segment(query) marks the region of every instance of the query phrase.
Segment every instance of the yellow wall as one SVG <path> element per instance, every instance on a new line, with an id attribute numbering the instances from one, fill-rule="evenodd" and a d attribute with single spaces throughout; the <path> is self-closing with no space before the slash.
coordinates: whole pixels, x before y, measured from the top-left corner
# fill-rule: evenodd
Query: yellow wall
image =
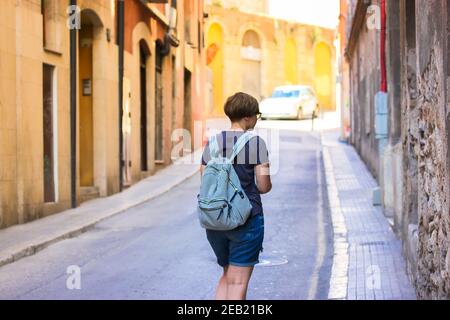
<path id="1" fill-rule="evenodd" d="M 285 50 L 285 61 L 284 59 L 285 67 L 285 77 L 286 83 L 291 84 L 297 84 L 298 79 L 297 78 L 297 50 L 295 42 L 291 37 L 286 43 Z"/>
<path id="2" fill-rule="evenodd" d="M 218 24 L 214 24 L 208 29 L 207 40 L 207 49 L 211 44 L 215 44 L 218 46 L 218 50 L 213 60 L 209 65 L 213 72 L 213 115 L 223 115 L 223 106 L 224 102 L 223 93 L 223 76 L 224 56 L 223 47 L 224 49 L 223 33 L 222 28 Z"/>
<path id="3" fill-rule="evenodd" d="M 324 42 L 320 42 L 315 48 L 314 54 L 315 58 L 315 84 L 316 92 L 318 96 L 321 107 L 330 108 L 332 105 L 332 101 L 331 96 L 332 92 L 331 83 L 332 78 L 331 55 L 331 51 L 328 45 Z"/>
<path id="4" fill-rule="evenodd" d="M 214 100 L 214 112 L 209 116 L 214 117 L 222 114 L 223 104 L 226 98 L 239 91 L 243 91 L 249 86 L 244 80 L 246 76 L 260 81 L 260 93 L 256 95 L 266 97 L 271 95 L 275 87 L 284 85 L 288 82 L 311 86 L 322 95 L 319 98 L 322 106 L 329 111 L 335 109 L 334 67 L 335 53 L 332 49 L 335 36 L 334 30 L 277 19 L 271 17 L 254 14 L 213 6 L 207 6 L 209 17 L 207 23 L 208 31 L 206 41 L 208 45 L 215 42 L 220 42 L 224 45 L 215 60 L 210 66 L 213 71 L 212 83 Z M 244 67 L 241 49 L 244 35 L 250 30 L 256 32 L 260 41 L 261 53 L 260 72 L 251 71 L 249 75 L 242 74 L 249 70 Z"/>

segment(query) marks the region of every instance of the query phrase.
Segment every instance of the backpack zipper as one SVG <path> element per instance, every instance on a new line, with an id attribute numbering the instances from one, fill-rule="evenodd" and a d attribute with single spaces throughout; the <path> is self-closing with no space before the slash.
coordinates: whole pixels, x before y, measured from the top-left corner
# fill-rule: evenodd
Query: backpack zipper
<path id="1" fill-rule="evenodd" d="M 216 202 L 223 201 L 227 202 L 227 199 L 223 198 L 219 199 L 215 199 L 207 201 L 208 200 L 199 199 L 198 201 L 205 204 L 209 204 L 213 202 Z"/>
<path id="2" fill-rule="evenodd" d="M 219 214 L 222 214 L 224 208 L 228 206 L 229 205 L 225 204 L 223 205 L 218 207 L 208 208 L 201 208 L 201 210 L 208 211 L 212 211 L 216 210 L 221 209 L 221 213 Z"/>
<path id="3" fill-rule="evenodd" d="M 216 220 L 219 220 L 222 214 L 223 214 L 224 208 L 225 207 L 222 207 L 220 212 Z"/>

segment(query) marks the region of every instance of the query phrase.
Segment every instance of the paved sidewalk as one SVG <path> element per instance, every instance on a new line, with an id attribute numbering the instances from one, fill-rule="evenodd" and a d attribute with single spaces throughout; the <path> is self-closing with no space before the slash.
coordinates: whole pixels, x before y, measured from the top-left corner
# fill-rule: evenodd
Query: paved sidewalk
<path id="1" fill-rule="evenodd" d="M 406 274 L 405 264 L 401 251 L 401 243 L 394 234 L 387 219 L 384 215 L 381 206 L 372 206 L 372 189 L 378 185 L 352 146 L 338 141 L 338 131 L 330 131 L 322 133 L 323 154 L 330 206 L 333 221 L 335 253 L 330 284 L 329 299 L 366 300 L 416 299 L 414 290 Z"/>
<path id="2" fill-rule="evenodd" d="M 120 193 L 108 197 L 100 198 L 83 203 L 79 207 L 62 212 L 28 223 L 0 230 L 0 266 L 16 261 L 23 257 L 31 255 L 53 243 L 68 238 L 76 236 L 88 230 L 101 221 L 113 216 L 162 194 L 184 181 L 198 172 L 201 154 L 201 148 L 193 153 L 177 160 L 174 164 L 159 171 L 154 175 L 142 180 Z"/>

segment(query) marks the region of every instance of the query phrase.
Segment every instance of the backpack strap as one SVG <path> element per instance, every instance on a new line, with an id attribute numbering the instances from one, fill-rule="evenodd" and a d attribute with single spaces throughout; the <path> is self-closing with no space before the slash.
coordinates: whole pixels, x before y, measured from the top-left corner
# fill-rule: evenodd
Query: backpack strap
<path id="1" fill-rule="evenodd" d="M 245 133 L 240 136 L 236 142 L 233 147 L 231 156 L 227 160 L 231 163 L 233 160 L 239 153 L 250 139 L 256 136 L 253 132 L 247 131 Z M 219 158 L 223 158 L 224 157 L 219 157 L 219 148 L 216 135 L 212 135 L 209 140 L 209 147 L 211 159 Z"/>
<path id="2" fill-rule="evenodd" d="M 229 160 L 231 163 L 234 159 L 239 153 L 250 139 L 256 136 L 253 132 L 247 131 L 239 137 L 237 141 L 234 145 L 233 147 L 232 154 L 229 159 Z"/>
<path id="3" fill-rule="evenodd" d="M 209 147 L 211 159 L 218 158 L 219 156 L 219 147 L 217 142 L 216 133 L 209 138 Z"/>

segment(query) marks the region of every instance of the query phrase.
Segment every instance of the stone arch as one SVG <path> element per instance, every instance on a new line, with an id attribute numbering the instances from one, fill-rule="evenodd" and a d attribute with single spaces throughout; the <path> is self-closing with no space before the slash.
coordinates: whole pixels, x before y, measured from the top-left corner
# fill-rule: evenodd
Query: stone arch
<path id="1" fill-rule="evenodd" d="M 211 17 L 213 18 L 209 18 L 207 22 L 205 24 L 205 30 L 209 30 L 212 25 L 216 24 L 222 29 L 224 36 L 224 40 L 230 33 L 230 32 L 227 26 L 220 20 L 216 17 Z"/>
<path id="2" fill-rule="evenodd" d="M 238 33 L 238 39 L 240 39 L 240 58 L 242 62 L 242 67 L 240 71 L 242 72 L 240 89 L 245 92 L 247 90 L 247 85 L 251 85 L 250 82 L 256 78 L 260 81 L 254 82 L 250 94 L 254 95 L 258 100 L 262 99 L 265 91 L 266 85 L 269 82 L 265 79 L 266 69 L 266 50 L 267 40 L 263 32 L 252 23 L 250 22 L 241 26 Z M 248 60 L 242 58 L 242 45 L 244 42 L 244 38 L 247 32 L 253 32 L 258 36 L 260 57 L 259 61 L 255 60 L 251 62 Z M 246 75 L 248 75 L 248 79 L 245 79 Z M 254 73 L 258 73 L 255 77 Z M 247 66 L 243 67 L 245 63 Z M 249 72 L 254 74 L 252 76 Z M 246 72 L 243 71 L 247 68 Z M 253 64 L 253 66 L 249 65 Z"/>
<path id="3" fill-rule="evenodd" d="M 241 91 L 249 94 L 259 100 L 262 98 L 261 79 L 262 46 L 260 37 L 256 31 L 252 29 L 248 29 L 242 36 L 240 54 L 242 66 L 241 71 L 241 78 L 242 80 Z"/>
<path id="4" fill-rule="evenodd" d="M 265 47 L 266 47 L 267 40 L 264 34 L 259 28 L 255 27 L 253 23 L 246 23 L 240 27 L 238 35 L 238 39 L 241 39 L 240 43 L 242 43 L 244 36 L 248 31 L 252 31 L 256 33 L 258 35 L 260 43 L 260 47 L 263 52 Z"/>
<path id="5" fill-rule="evenodd" d="M 251 29 L 248 29 L 244 34 L 242 38 L 242 42 L 241 45 L 245 47 L 247 47 L 252 46 L 250 47 L 261 49 L 261 43 L 258 33 Z"/>
<path id="6" fill-rule="evenodd" d="M 89 8 L 86 8 L 81 10 L 81 17 L 80 15 L 82 25 L 92 25 L 95 27 L 103 27 L 104 25 L 100 17 L 94 10 Z"/>
<path id="7" fill-rule="evenodd" d="M 152 37 L 152 35 L 149 28 L 146 23 L 142 22 L 137 23 L 132 32 L 133 50 L 134 54 L 137 44 L 139 44 L 142 40 L 148 48 L 150 56 L 153 52 L 152 42 L 150 40 Z"/>

